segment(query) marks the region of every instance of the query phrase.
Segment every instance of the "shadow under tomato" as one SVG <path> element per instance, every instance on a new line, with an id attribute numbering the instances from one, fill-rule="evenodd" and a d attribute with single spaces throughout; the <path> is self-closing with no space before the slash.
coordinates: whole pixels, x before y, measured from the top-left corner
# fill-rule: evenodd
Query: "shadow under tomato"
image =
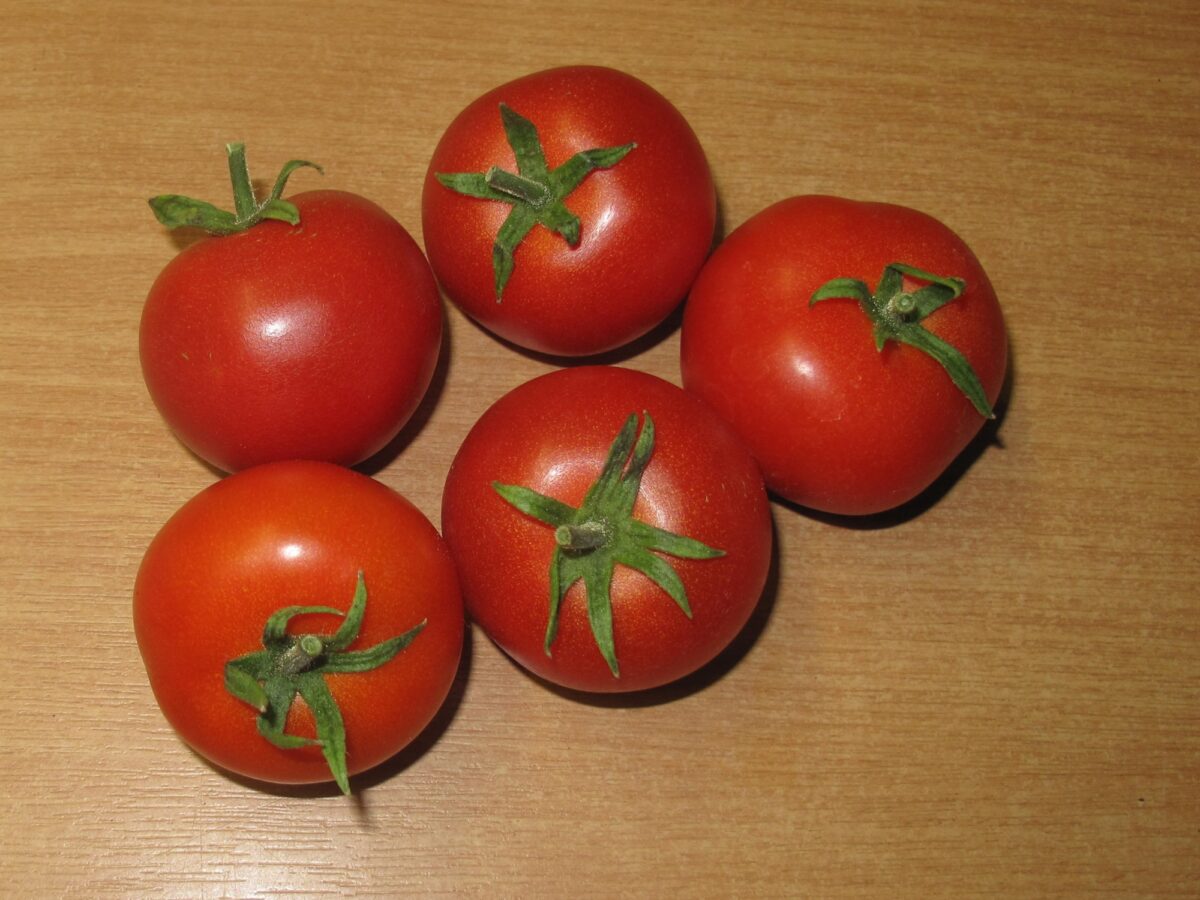
<path id="1" fill-rule="evenodd" d="M 170 436 L 183 451 L 199 466 L 205 470 L 216 480 L 220 480 L 231 474 L 198 455 L 194 450 L 182 441 L 174 431 L 168 428 L 168 432 Z"/>
<path id="2" fill-rule="evenodd" d="M 422 757 L 439 741 L 457 715 L 464 697 L 473 659 L 474 630 L 468 622 L 464 630 L 462 653 L 458 669 L 443 704 L 430 722 L 414 740 L 396 754 L 376 767 L 354 776 L 351 787 L 358 791 L 363 791 L 401 774 Z"/>
<path id="3" fill-rule="evenodd" d="M 919 495 L 895 508 L 874 514 L 861 516 L 843 515 L 809 509 L 772 494 L 772 500 L 781 506 L 806 517 L 832 525 L 855 530 L 877 530 L 898 526 L 917 518 L 942 500 L 954 487 L 963 476 L 990 447 L 1005 448 L 999 431 L 1008 411 L 1016 378 L 1013 348 L 1011 339 L 1008 345 L 1008 364 L 1006 378 L 992 410 L 996 416 L 984 424 L 980 431 L 939 477 Z"/>
<path id="4" fill-rule="evenodd" d="M 371 769 L 351 776 L 350 783 L 353 794 L 346 800 L 356 809 L 356 815 L 368 826 L 370 813 L 367 790 L 401 774 L 433 747 L 447 730 L 461 707 L 472 663 L 473 649 L 473 630 L 469 625 L 464 631 L 463 648 L 459 666 L 446 698 L 436 714 L 416 738 L 392 757 Z M 275 796 L 302 799 L 343 796 L 333 781 L 308 784 L 280 784 L 259 780 L 223 769 L 192 750 L 195 756 L 212 770 L 233 783 Z"/>
<path id="5" fill-rule="evenodd" d="M 779 549 L 777 539 L 773 544 L 765 585 L 759 600 L 746 623 L 730 643 L 715 657 L 699 669 L 673 682 L 658 687 L 628 692 L 591 692 L 564 687 L 528 671 L 505 655 L 505 658 L 512 667 L 550 692 L 570 701 L 601 708 L 644 708 L 670 703 L 707 689 L 728 675 L 747 655 L 765 631 L 776 602 L 779 582 Z"/>
<path id="6" fill-rule="evenodd" d="M 681 326 L 684 297 L 676 305 L 663 321 L 641 336 L 622 346 L 595 354 L 580 356 L 562 356 L 529 349 L 496 334 L 465 313 L 459 312 L 471 326 L 510 351 L 535 361 L 562 368 L 603 365 L 621 365 L 646 352 L 666 339 Z"/>
<path id="7" fill-rule="evenodd" d="M 727 235 L 726 228 L 726 215 L 723 201 L 719 190 L 716 191 L 716 211 L 714 229 L 712 240 L 709 250 L 709 256 L 717 249 L 724 240 Z"/>

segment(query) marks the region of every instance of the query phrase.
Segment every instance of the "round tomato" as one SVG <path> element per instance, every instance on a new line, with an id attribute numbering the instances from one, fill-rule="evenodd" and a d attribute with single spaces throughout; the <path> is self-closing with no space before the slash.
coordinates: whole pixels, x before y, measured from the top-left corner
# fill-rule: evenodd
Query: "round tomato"
<path id="1" fill-rule="evenodd" d="M 397 493 L 367 476 L 324 462 L 292 461 L 267 464 L 228 477 L 196 495 L 167 522 L 148 547 L 136 580 L 133 611 L 136 636 L 154 694 L 168 721 L 191 747 L 217 765 L 252 778 L 281 783 L 336 781 L 348 792 L 347 777 L 381 763 L 413 740 L 441 707 L 455 676 L 462 648 L 464 614 L 456 574 L 445 544 L 423 514 Z"/>
<path id="2" fill-rule="evenodd" d="M 411 416 L 430 383 L 441 345 L 442 313 L 435 281 L 421 250 L 405 229 L 381 208 L 360 196 L 338 191 L 312 191 L 290 198 L 300 222 L 265 220 L 237 233 L 205 237 L 185 249 L 165 267 L 151 288 L 141 319 L 140 352 L 143 375 L 155 404 L 178 437 L 198 455 L 226 472 L 280 459 L 307 458 L 353 465 L 384 447 Z"/>
<path id="3" fill-rule="evenodd" d="M 660 323 L 682 300 L 712 245 L 716 210 L 714 185 L 700 142 L 684 118 L 668 100 L 640 80 L 608 68 L 579 66 L 540 71 L 493 89 L 466 107 L 450 124 L 433 153 L 424 188 L 422 209 L 425 249 L 444 291 L 463 311 L 497 335 L 523 347 L 555 355 L 590 355 L 628 343 Z"/>
<path id="4" fill-rule="evenodd" d="M 1007 343 L 1003 318 L 993 289 L 977 258 L 954 232 L 926 214 L 896 205 L 858 202 L 826 196 L 801 196 L 771 206 L 736 229 L 716 251 L 693 286 L 684 314 L 681 345 L 683 383 L 733 425 L 759 462 L 769 489 L 800 505 L 840 514 L 871 514 L 895 507 L 923 492 L 968 443 L 989 416 L 1006 375 Z"/>
<path id="5" fill-rule="evenodd" d="M 459 570 L 469 615 L 510 657 L 545 679 L 571 688 L 593 691 L 629 691 L 663 685 L 698 669 L 728 644 L 747 621 L 763 590 L 771 553 L 772 531 L 768 499 L 755 463 L 728 427 L 700 402 L 669 382 L 633 370 L 599 366 L 559 370 L 525 383 L 498 400 L 472 428 L 453 461 L 443 495 L 442 526 Z"/>

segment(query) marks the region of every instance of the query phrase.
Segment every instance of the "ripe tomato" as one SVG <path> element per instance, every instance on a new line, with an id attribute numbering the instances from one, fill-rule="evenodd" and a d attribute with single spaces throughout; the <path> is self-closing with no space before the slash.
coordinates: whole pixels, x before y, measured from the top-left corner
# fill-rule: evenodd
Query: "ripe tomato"
<path id="1" fill-rule="evenodd" d="M 496 88 L 470 104 L 450 124 L 434 152 L 425 181 L 422 210 L 425 248 L 443 290 L 462 310 L 497 335 L 526 348 L 557 355 L 590 355 L 628 343 L 660 323 L 682 300 L 712 245 L 716 211 L 714 186 L 702 148 L 689 124 L 669 101 L 640 80 L 608 68 L 579 66 L 540 71 Z"/>
<path id="2" fill-rule="evenodd" d="M 217 765 L 253 778 L 284 784 L 336 780 L 347 791 L 346 777 L 385 761 L 417 736 L 442 704 L 454 679 L 462 648 L 464 614 L 456 575 L 446 546 L 428 520 L 403 497 L 367 476 L 324 462 L 292 461 L 267 464 L 228 477 L 196 495 L 165 524 L 146 552 L 136 580 L 133 611 L 136 636 L 154 694 L 168 721 L 191 747 Z M 335 732 L 342 721 L 343 743 Z M 320 737 L 324 747 L 306 743 Z M 256 681 L 263 695 L 254 700 Z"/>
<path id="3" fill-rule="evenodd" d="M 808 195 L 785 200 L 757 214 L 733 232 L 711 258 L 692 289 L 684 314 L 681 347 L 684 386 L 704 399 L 737 430 L 761 465 L 768 487 L 797 504 L 840 514 L 870 514 L 895 507 L 923 492 L 980 430 L 1002 386 L 1008 361 L 1004 321 L 993 289 L 977 258 L 956 234 L 932 217 L 901 206 Z M 864 313 L 875 308 L 878 324 Z"/>
<path id="4" fill-rule="evenodd" d="M 759 471 L 732 431 L 698 400 L 660 378 L 630 370 L 598 366 L 558 370 L 525 383 L 498 400 L 472 428 L 453 461 L 443 495 L 442 526 L 458 567 L 469 614 L 501 648 L 530 671 L 564 686 L 590 691 L 629 691 L 661 685 L 693 672 L 723 649 L 743 626 L 761 596 L 773 543 L 769 506 Z"/>
<path id="5" fill-rule="evenodd" d="M 264 220 L 239 233 L 206 237 L 185 249 L 165 267 L 151 288 L 141 319 L 140 350 L 143 375 L 155 404 L 178 437 L 198 455 L 227 472 L 278 459 L 309 458 L 353 465 L 381 449 L 412 415 L 430 382 L 440 349 L 442 316 L 436 284 L 421 250 L 405 229 L 377 205 L 359 196 L 339 191 L 313 191 L 292 196 L 300 224 Z"/>

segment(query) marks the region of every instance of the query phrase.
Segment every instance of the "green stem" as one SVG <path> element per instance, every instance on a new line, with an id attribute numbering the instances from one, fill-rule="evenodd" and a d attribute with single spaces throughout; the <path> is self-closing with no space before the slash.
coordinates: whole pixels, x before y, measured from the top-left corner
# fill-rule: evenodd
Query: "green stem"
<path id="1" fill-rule="evenodd" d="M 149 203 L 157 219 L 168 228 L 197 227 L 215 235 L 231 235 L 246 230 L 264 219 L 272 219 L 294 225 L 299 224 L 299 214 L 295 205 L 282 199 L 282 193 L 292 172 L 301 167 L 310 167 L 322 172 L 320 166 L 304 160 L 290 160 L 282 169 L 270 193 L 263 202 L 258 203 L 249 174 L 244 143 L 236 142 L 226 145 L 227 160 L 234 196 L 234 213 L 221 209 L 207 202 L 176 194 L 164 194 L 151 198 Z"/>
<path id="2" fill-rule="evenodd" d="M 900 293 L 892 300 L 891 305 L 894 312 L 900 319 L 908 321 L 916 317 L 917 310 L 917 302 L 915 297 L 910 293 Z"/>
<path id="3" fill-rule="evenodd" d="M 600 521 L 587 521 L 577 524 L 564 524 L 557 527 L 555 531 L 555 539 L 558 546 L 567 551 L 578 552 L 596 549 L 605 545 L 610 537 L 610 530 Z"/>
<path id="4" fill-rule="evenodd" d="M 233 190 L 236 216 L 239 222 L 247 221 L 257 212 L 258 206 L 248 168 L 244 142 L 234 142 L 226 145 L 228 164 Z"/>
<path id="5" fill-rule="evenodd" d="M 324 651 L 324 644 L 319 636 L 311 634 L 305 634 L 295 641 L 293 645 L 281 655 L 278 665 L 280 672 L 287 675 L 294 675 L 308 670 Z"/>
<path id="6" fill-rule="evenodd" d="M 546 205 L 552 198 L 551 192 L 548 186 L 517 174 L 511 173 L 497 167 L 491 167 L 485 175 L 485 181 L 489 187 L 538 208 Z"/>

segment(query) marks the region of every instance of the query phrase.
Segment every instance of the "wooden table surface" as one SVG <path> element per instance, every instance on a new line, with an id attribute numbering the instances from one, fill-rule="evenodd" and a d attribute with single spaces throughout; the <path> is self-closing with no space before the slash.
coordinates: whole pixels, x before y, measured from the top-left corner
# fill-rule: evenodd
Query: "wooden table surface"
<path id="1" fill-rule="evenodd" d="M 1193 1 L 882 0 L 857 2 L 463 3 L 0 3 L 0 570 L 4 631 L 0 661 L 0 895 L 114 897 L 425 896 L 1189 896 L 1200 894 L 1200 403 L 1196 287 L 1200 270 L 1200 6 Z M 1005 310 L 1013 348 L 1011 391 L 999 422 L 916 509 L 849 526 L 774 503 L 779 563 L 759 612 L 730 655 L 682 685 L 630 702 L 578 703 L 527 679 L 476 631 L 447 707 L 414 748 L 361 780 L 352 801 L 324 789 L 262 790 L 211 769 L 177 739 L 152 700 L 131 629 L 131 588 L 144 547 L 171 512 L 218 477 L 174 441 L 149 400 L 137 367 L 137 326 L 147 287 L 177 249 L 144 202 L 165 189 L 219 200 L 228 191 L 222 144 L 244 139 L 261 178 L 293 155 L 324 162 L 323 184 L 369 195 L 420 237 L 420 180 L 442 128 L 475 95 L 523 73 L 570 62 L 605 63 L 642 77 L 675 102 L 701 137 L 716 176 L 725 231 L 785 195 L 821 192 L 907 204 L 939 216 L 966 238 L 987 267 Z M 371 470 L 438 521 L 440 489 L 453 453 L 477 416 L 503 392 L 553 365 L 506 349 L 448 305 L 449 359 L 406 444 Z M 617 359 L 679 382 L 677 326 Z"/>

